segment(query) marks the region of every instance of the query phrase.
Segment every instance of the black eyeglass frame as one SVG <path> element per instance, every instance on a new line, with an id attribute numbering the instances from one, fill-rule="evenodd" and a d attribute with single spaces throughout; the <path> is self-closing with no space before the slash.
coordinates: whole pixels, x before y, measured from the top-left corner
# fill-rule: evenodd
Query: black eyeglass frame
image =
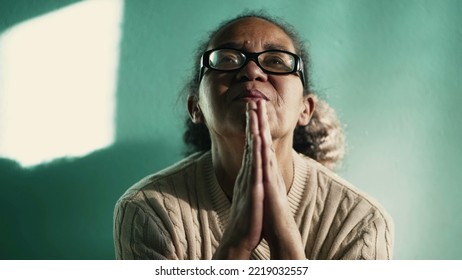
<path id="1" fill-rule="evenodd" d="M 264 72 L 269 74 L 280 75 L 286 75 L 291 74 L 298 73 L 303 85 L 304 85 L 304 77 L 303 62 L 300 56 L 291 52 L 275 49 L 267 50 L 260 52 L 256 53 L 252 52 L 246 52 L 238 49 L 228 48 L 218 48 L 205 51 L 201 57 L 200 64 L 199 84 L 205 72 L 205 68 L 221 72 L 231 72 L 239 70 L 246 66 L 250 60 L 254 61 L 260 68 Z M 288 54 L 294 57 L 294 70 L 287 72 L 275 72 L 268 70 L 264 69 L 258 61 L 258 57 L 263 54 L 268 52 L 279 52 Z M 244 55 L 245 59 L 244 63 L 239 67 L 235 69 L 225 70 L 215 68 L 210 65 L 209 60 L 210 54 L 218 50 L 231 50 L 239 52 Z"/>

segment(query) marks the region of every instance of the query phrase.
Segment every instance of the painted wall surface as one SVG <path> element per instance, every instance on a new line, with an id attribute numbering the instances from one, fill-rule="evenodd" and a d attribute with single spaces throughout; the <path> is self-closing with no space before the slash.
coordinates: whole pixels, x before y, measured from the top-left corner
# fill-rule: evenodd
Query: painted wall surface
<path id="1" fill-rule="evenodd" d="M 312 62 L 312 75 L 316 91 L 334 107 L 345 126 L 348 144 L 348 154 L 338 173 L 380 201 L 395 220 L 395 259 L 462 259 L 462 246 L 459 241 L 462 231 L 462 171 L 462 150 L 460 146 L 462 135 L 462 51 L 462 1 L 454 0 L 433 1 L 417 0 L 398 1 L 340 0 L 323 1 L 303 0 L 244 1 L 204 0 L 199 1 L 173 0 L 139 1 L 125 1 L 116 96 L 115 144 L 81 158 L 61 159 L 26 170 L 11 159 L 0 159 L 0 259 L 113 259 L 112 218 L 114 204 L 119 196 L 134 182 L 179 160 L 184 147 L 181 138 L 185 106 L 176 102 L 179 92 L 193 64 L 192 54 L 198 42 L 220 22 L 248 9 L 264 8 L 270 13 L 284 18 L 295 26 L 309 43 Z M 22 22 L 60 9 L 78 1 L 51 1 L 0 0 L 0 33 Z"/>

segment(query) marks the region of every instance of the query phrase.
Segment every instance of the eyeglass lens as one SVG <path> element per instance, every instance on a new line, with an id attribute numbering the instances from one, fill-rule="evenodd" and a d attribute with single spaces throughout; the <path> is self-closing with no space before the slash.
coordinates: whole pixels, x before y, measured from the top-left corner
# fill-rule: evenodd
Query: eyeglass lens
<path id="1" fill-rule="evenodd" d="M 293 55 L 288 53 L 277 51 L 269 51 L 258 54 L 258 62 L 259 66 L 265 70 L 277 73 L 289 73 L 294 71 L 296 61 Z M 233 70 L 238 69 L 244 65 L 247 60 L 245 54 L 239 51 L 230 49 L 219 49 L 221 50 L 216 50 L 210 53 L 209 58 L 209 64 L 211 68 L 218 70 Z"/>

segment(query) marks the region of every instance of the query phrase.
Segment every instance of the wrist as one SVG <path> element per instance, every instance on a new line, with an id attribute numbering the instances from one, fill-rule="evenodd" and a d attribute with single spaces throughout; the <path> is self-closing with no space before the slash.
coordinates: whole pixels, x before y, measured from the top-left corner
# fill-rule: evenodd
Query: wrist
<path id="1" fill-rule="evenodd" d="M 269 242 L 269 244 L 271 255 L 271 259 L 274 260 L 302 260 L 306 259 L 305 252 L 304 252 L 302 244 L 298 242 L 290 241 L 288 242 L 281 241 L 277 242 L 274 242 L 270 244 Z"/>
<path id="2" fill-rule="evenodd" d="M 250 249 L 243 247 L 245 246 L 234 246 L 226 244 L 220 244 L 217 249 L 213 256 L 213 259 L 218 260 L 249 260 L 253 250 L 248 250 Z"/>
<path id="3" fill-rule="evenodd" d="M 270 248 L 271 254 L 271 259 L 288 260 L 306 259 L 304 249 L 304 247 L 300 233 L 295 223 L 286 223 L 291 220 L 285 220 L 284 223 L 273 224 L 268 231 L 269 234 L 265 235 L 265 238 Z"/>

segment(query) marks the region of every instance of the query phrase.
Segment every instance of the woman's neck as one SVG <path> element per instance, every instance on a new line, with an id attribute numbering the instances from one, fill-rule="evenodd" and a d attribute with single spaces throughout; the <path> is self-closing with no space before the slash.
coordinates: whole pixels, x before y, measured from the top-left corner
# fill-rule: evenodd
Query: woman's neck
<path id="1" fill-rule="evenodd" d="M 216 177 L 219 184 L 226 195 L 231 201 L 235 182 L 241 168 L 244 151 L 245 141 L 244 139 L 225 139 L 221 138 L 219 139 L 212 137 L 212 159 Z M 289 191 L 293 181 L 294 173 L 292 147 L 292 139 L 281 139 L 277 140 L 273 140 L 273 147 L 277 158 L 279 169 L 284 179 L 287 191 Z"/>

